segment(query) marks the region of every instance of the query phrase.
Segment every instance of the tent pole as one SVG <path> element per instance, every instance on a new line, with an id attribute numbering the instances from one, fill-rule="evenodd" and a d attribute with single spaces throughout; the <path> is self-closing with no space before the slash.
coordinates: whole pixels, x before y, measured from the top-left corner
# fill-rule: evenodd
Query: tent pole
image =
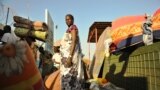
<path id="1" fill-rule="evenodd" d="M 9 6 L 7 12 L 6 23 L 5 24 L 7 25 L 9 12 Z"/>

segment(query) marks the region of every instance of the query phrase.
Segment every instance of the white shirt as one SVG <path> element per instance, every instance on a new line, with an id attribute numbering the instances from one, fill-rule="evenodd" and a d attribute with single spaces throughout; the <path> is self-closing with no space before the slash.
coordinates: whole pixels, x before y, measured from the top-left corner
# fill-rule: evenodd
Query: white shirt
<path id="1" fill-rule="evenodd" d="M 16 41 L 16 37 L 15 37 L 10 33 L 5 33 L 2 37 L 1 41 L 8 43 L 15 43 Z"/>
<path id="2" fill-rule="evenodd" d="M 52 59 L 55 64 L 54 64 L 56 67 L 59 67 L 60 64 L 55 63 L 55 62 L 61 63 L 61 59 L 62 59 L 61 55 L 59 53 L 56 53 L 53 55 Z M 54 61 L 56 61 L 54 62 Z"/>

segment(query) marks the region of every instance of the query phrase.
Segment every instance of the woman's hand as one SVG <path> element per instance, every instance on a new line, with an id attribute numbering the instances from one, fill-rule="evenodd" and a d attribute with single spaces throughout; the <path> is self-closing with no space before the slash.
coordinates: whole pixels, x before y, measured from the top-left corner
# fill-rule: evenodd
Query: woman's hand
<path id="1" fill-rule="evenodd" d="M 67 68 L 71 67 L 72 65 L 72 57 L 69 57 L 65 62 L 64 66 Z"/>

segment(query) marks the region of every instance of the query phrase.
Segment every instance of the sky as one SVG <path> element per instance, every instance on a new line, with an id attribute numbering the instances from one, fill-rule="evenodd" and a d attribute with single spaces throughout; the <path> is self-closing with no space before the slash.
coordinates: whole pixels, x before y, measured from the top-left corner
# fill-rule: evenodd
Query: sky
<path id="1" fill-rule="evenodd" d="M 89 28 L 95 21 L 113 21 L 123 16 L 136 15 L 143 15 L 146 13 L 151 15 L 152 14 L 159 8 L 160 8 L 160 0 L 0 0 L 1 1 L 2 1 L 5 6 L 6 7 L 10 7 L 11 12 L 9 16 L 11 21 L 10 23 L 11 25 L 13 21 L 12 18 L 14 15 L 18 15 L 24 17 L 28 17 L 32 20 L 36 20 L 45 21 L 45 9 L 48 9 L 52 17 L 55 27 L 57 24 L 58 28 L 54 28 L 55 34 L 54 38 L 57 40 L 61 38 L 65 32 L 67 28 L 67 26 L 65 23 L 65 15 L 67 14 L 71 14 L 73 15 L 75 19 L 75 23 L 77 26 L 79 30 L 79 34 L 81 42 L 82 50 L 82 51 L 85 55 L 85 57 L 88 57 L 88 45 L 87 40 L 88 36 Z M 95 44 L 91 44 L 91 57 L 93 56 L 95 49 Z M 6 21 L 1 18 L 0 17 L 0 22 L 5 23 L 5 22 Z"/>

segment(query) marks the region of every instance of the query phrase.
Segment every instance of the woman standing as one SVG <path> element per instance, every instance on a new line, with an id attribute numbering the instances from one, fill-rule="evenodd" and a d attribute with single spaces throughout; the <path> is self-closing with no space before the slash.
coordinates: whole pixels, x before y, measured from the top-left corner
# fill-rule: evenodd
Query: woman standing
<path id="1" fill-rule="evenodd" d="M 61 43 L 60 52 L 62 56 L 62 61 L 61 61 L 62 63 L 60 68 L 60 72 L 62 76 L 62 82 L 61 80 L 62 90 L 85 90 L 81 87 L 83 87 L 82 84 L 84 81 L 84 71 L 82 63 L 82 55 L 81 51 L 80 42 L 78 34 L 78 29 L 76 25 L 74 25 L 74 18 L 71 14 L 67 14 L 65 18 L 66 23 L 68 27 L 68 28 L 62 39 Z"/>

